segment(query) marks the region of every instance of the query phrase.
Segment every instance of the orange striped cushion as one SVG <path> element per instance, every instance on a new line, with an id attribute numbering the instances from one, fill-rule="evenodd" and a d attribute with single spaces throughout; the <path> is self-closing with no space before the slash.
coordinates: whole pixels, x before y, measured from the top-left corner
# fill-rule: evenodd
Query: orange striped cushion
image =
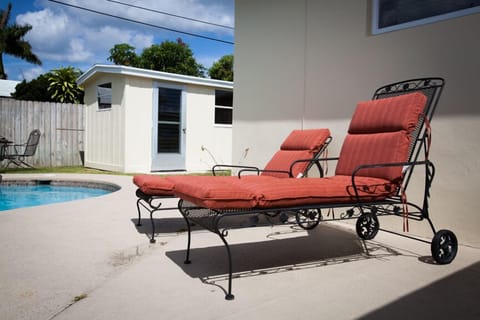
<path id="1" fill-rule="evenodd" d="M 174 184 L 170 181 L 165 178 L 153 175 L 143 174 L 141 175 L 135 175 L 133 178 L 133 183 L 138 186 L 138 187 L 144 194 L 152 196 L 173 196 L 173 192 Z"/>
<path id="2" fill-rule="evenodd" d="M 272 158 L 264 168 L 267 172 L 263 172 L 262 175 L 274 176 L 281 178 L 289 178 L 288 174 L 276 173 L 268 172 L 269 170 L 286 171 L 288 172 L 292 163 L 296 160 L 304 160 L 313 158 L 315 154 L 319 152 L 326 141 L 330 137 L 330 133 L 329 129 L 308 129 L 306 130 L 293 130 L 281 145 L 280 150 L 276 152 Z M 294 178 L 300 173 L 303 173 L 310 164 L 306 162 L 301 162 L 294 165 L 292 172 Z"/>
<path id="3" fill-rule="evenodd" d="M 358 166 L 362 165 L 404 162 L 408 160 L 410 141 L 410 135 L 415 129 L 423 111 L 427 98 L 421 93 L 413 93 L 359 103 L 352 118 L 347 136 L 342 147 L 336 169 L 336 175 L 351 175 Z M 402 178 L 402 166 L 370 169 L 358 172 L 359 175 L 380 178 L 395 181 Z"/>
<path id="4" fill-rule="evenodd" d="M 175 195 L 202 207 L 221 210 L 234 209 L 275 208 L 297 206 L 334 203 L 348 203 L 357 201 L 350 176 L 338 176 L 326 178 L 282 179 L 265 176 L 246 176 L 241 178 L 233 177 L 206 177 L 190 176 L 188 177 L 174 177 L 175 189 Z M 360 201 L 368 201 L 384 199 L 395 192 L 395 186 L 385 179 L 365 177 L 357 177 L 356 184 L 359 188 Z"/>
<path id="5" fill-rule="evenodd" d="M 290 166 L 295 160 L 306 159 L 311 159 L 314 155 L 310 151 L 306 150 L 278 150 L 275 154 L 265 167 L 266 172 L 262 172 L 262 175 L 274 176 L 280 178 L 287 178 L 289 177 L 288 173 L 282 173 L 268 172 L 268 170 L 277 170 L 289 172 Z M 296 177 L 299 173 L 303 173 L 308 166 L 308 162 L 300 162 L 293 167 L 293 177 Z"/>
<path id="6" fill-rule="evenodd" d="M 409 136 L 404 130 L 397 132 L 393 132 L 373 134 L 363 134 L 347 135 L 341 150 L 335 173 L 337 175 L 352 175 L 354 170 L 361 165 L 402 162 L 407 161 L 409 146 Z M 402 166 L 388 167 L 363 170 L 358 172 L 359 175 L 380 178 L 394 181 L 402 177 Z"/>
<path id="7" fill-rule="evenodd" d="M 313 205 L 317 204 L 340 203 L 348 203 L 357 201 L 352 184 L 351 176 L 333 176 L 335 177 L 319 178 L 289 179 L 279 179 L 274 186 L 268 186 L 268 181 L 263 186 L 259 180 L 254 188 L 261 194 L 258 206 L 261 208 L 272 208 Z M 357 187 L 359 187 L 359 196 L 361 202 L 376 200 L 381 200 L 394 193 L 396 189 L 389 181 L 382 179 L 366 177 L 358 177 L 355 181 Z"/>
<path id="8" fill-rule="evenodd" d="M 358 104 L 349 126 L 348 133 L 371 133 L 390 132 L 404 130 L 410 133 L 414 130 L 419 119 L 419 115 L 423 112 L 427 99 L 424 94 L 418 92 L 416 93 L 406 94 L 399 96 L 362 102 Z"/>
<path id="9" fill-rule="evenodd" d="M 240 179 L 236 176 L 177 176 L 168 178 L 175 184 L 174 194 L 180 198 L 200 206 L 212 209 L 247 209 L 256 207 L 258 202 L 256 192 L 242 187 L 240 182 L 248 177 L 243 177 Z M 257 178 L 265 178 L 277 180 L 284 180 L 271 177 L 253 176 L 249 176 Z"/>
<path id="10" fill-rule="evenodd" d="M 327 139 L 330 135 L 329 129 L 308 129 L 304 130 L 293 130 L 285 140 L 282 144 L 280 148 L 282 150 L 309 150 L 313 152 L 318 152 Z"/>

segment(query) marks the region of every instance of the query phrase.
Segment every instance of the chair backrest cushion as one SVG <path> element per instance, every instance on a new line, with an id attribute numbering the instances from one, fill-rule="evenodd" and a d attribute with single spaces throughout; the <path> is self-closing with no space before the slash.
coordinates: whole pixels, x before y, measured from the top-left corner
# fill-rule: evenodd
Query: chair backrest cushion
<path id="1" fill-rule="evenodd" d="M 427 98 L 424 94 L 417 92 L 415 93 L 405 94 L 393 97 L 386 98 L 361 102 L 358 104 L 350 123 L 348 131 L 349 134 L 374 133 L 390 132 L 406 130 L 409 134 L 414 131 L 419 120 L 419 116 L 424 110 Z"/>
<path id="2" fill-rule="evenodd" d="M 289 174 L 290 166 L 294 161 L 302 159 L 309 159 L 313 157 L 313 153 L 308 150 L 278 150 L 272 158 L 264 168 L 265 171 L 261 173 L 262 175 L 273 176 L 281 178 L 289 178 Z M 308 165 L 308 162 L 298 162 L 292 169 L 292 174 L 295 178 L 299 173 L 303 173 Z M 282 172 L 274 172 L 272 171 L 284 171 Z"/>
<path id="3" fill-rule="evenodd" d="M 427 99 L 425 95 L 417 92 L 359 103 L 353 116 L 349 128 L 348 133 L 341 150 L 335 174 L 340 175 L 351 175 L 359 165 L 381 164 L 404 162 L 408 160 L 411 138 L 411 134 L 415 129 L 418 122 L 422 120 L 422 115 Z M 395 181 L 402 178 L 402 166 L 384 167 L 361 170 L 356 174 L 363 176 L 380 178 Z"/>
<path id="4" fill-rule="evenodd" d="M 280 150 L 308 150 L 312 152 L 319 151 L 327 139 L 330 135 L 329 129 L 324 128 L 320 129 L 293 130 L 281 145 Z"/>
<path id="5" fill-rule="evenodd" d="M 330 133 L 329 129 L 308 129 L 306 130 L 293 130 L 282 144 L 279 151 L 277 151 L 265 167 L 266 172 L 262 172 L 262 175 L 274 176 L 282 178 L 289 178 L 288 174 L 282 173 L 268 172 L 269 170 L 278 171 L 284 171 L 288 172 L 292 163 L 296 160 L 313 158 L 322 148 L 326 141 L 330 137 Z M 309 165 L 309 162 L 302 162 L 294 165 L 292 172 L 294 177 L 306 170 Z"/>

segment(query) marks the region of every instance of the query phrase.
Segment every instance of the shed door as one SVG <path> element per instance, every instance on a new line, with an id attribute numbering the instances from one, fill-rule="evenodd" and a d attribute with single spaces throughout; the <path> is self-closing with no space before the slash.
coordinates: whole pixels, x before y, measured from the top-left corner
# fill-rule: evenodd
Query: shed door
<path id="1" fill-rule="evenodd" d="M 180 89 L 160 87 L 155 90 L 154 109 L 153 140 L 153 152 L 152 171 L 171 170 L 185 170 L 185 137 L 183 91 Z"/>

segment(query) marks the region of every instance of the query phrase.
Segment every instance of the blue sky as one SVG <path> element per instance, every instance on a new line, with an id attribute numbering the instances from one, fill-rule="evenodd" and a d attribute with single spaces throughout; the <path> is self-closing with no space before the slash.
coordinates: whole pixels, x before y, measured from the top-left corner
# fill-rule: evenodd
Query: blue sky
<path id="1" fill-rule="evenodd" d="M 32 51 L 43 61 L 41 67 L 4 54 L 4 64 L 9 80 L 30 80 L 55 68 L 73 66 L 85 71 L 95 64 L 111 64 L 107 59 L 111 48 L 117 43 L 127 43 L 135 47 L 138 55 L 144 48 L 154 44 L 158 44 L 165 40 L 175 41 L 179 37 L 190 46 L 197 61 L 207 68 L 215 61 L 224 55 L 234 53 L 234 46 L 230 44 L 209 40 L 126 21 L 67 6 L 48 0 L 13 0 L 10 23 L 29 24 L 34 28 L 24 38 L 32 45 Z M 234 34 L 233 30 L 122 5 L 120 2 L 186 17 L 232 27 L 234 26 L 234 0 L 120 0 L 116 1 L 106 0 L 58 0 L 58 1 L 76 6 L 154 25 L 223 40 L 229 42 L 234 42 Z M 0 1 L 0 8 L 5 9 L 9 1 Z"/>

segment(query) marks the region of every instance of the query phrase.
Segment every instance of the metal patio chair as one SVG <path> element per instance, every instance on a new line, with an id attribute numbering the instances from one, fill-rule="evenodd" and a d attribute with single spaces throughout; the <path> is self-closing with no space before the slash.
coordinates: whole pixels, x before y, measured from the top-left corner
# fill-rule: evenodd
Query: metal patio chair
<path id="1" fill-rule="evenodd" d="M 36 152 L 39 142 L 41 134 L 40 130 L 36 129 L 31 131 L 28 138 L 26 143 L 20 144 L 11 144 L 7 145 L 4 149 L 4 153 L 3 157 L 7 162 L 4 168 L 8 168 L 11 163 L 19 167 L 23 167 L 34 168 L 33 166 L 25 162 L 25 159 L 34 155 Z"/>

